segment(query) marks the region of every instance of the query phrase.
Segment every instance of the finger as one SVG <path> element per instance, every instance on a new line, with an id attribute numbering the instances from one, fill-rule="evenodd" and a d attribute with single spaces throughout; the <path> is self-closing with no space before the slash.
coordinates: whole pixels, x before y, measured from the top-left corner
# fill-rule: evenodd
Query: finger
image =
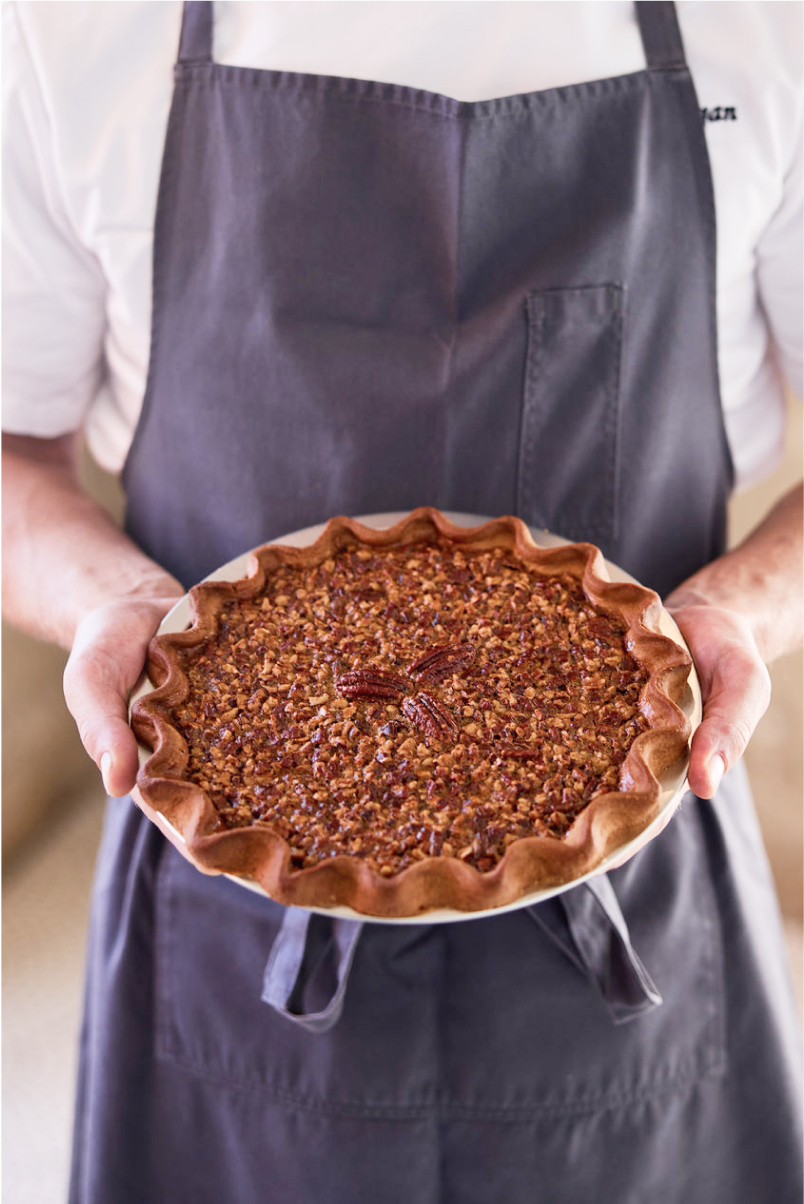
<path id="1" fill-rule="evenodd" d="M 733 648 L 715 662 L 712 668 L 705 696 L 703 719 L 692 739 L 688 781 L 693 792 L 703 799 L 713 797 L 725 772 L 741 758 L 760 718 L 766 711 L 770 698 L 770 678 L 766 667 L 758 656 L 745 648 Z"/>
<path id="2" fill-rule="evenodd" d="M 96 649 L 79 649 L 70 656 L 64 675 L 64 692 L 68 707 L 76 723 L 84 747 L 101 771 L 106 792 L 114 797 L 125 795 L 134 787 L 138 764 L 138 746 L 127 720 L 127 684 L 121 681 L 119 664 L 104 651 Z"/>

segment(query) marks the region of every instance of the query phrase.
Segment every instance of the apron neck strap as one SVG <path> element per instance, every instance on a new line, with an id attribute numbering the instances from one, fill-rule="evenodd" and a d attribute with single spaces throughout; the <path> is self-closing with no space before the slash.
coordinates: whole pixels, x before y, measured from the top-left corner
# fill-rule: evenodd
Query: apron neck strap
<path id="1" fill-rule="evenodd" d="M 183 13 L 178 58 L 178 64 L 186 64 L 212 61 L 213 15 L 213 6 L 210 0 L 184 0 Z"/>
<path id="2" fill-rule="evenodd" d="M 649 70 L 672 70 L 686 67 L 685 53 L 677 16 L 675 3 L 662 0 L 644 0 L 635 4 L 637 19 Z"/>

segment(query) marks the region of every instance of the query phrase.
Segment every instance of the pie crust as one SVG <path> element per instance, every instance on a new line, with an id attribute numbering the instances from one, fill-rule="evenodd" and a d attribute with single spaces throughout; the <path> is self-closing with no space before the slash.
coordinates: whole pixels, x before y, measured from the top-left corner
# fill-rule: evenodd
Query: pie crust
<path id="1" fill-rule="evenodd" d="M 331 519 L 318 539 L 306 548 L 268 544 L 252 553 L 250 575 L 238 581 L 206 581 L 188 592 L 193 624 L 183 632 L 155 636 L 149 649 L 148 674 L 156 688 L 133 703 L 132 727 L 151 753 L 137 776 L 140 795 L 185 841 L 188 856 L 201 870 L 250 878 L 282 904 L 324 908 L 344 906 L 369 917 L 411 917 L 440 907 L 470 913 L 509 905 L 533 892 L 572 882 L 643 831 L 659 813 L 663 777 L 687 756 L 690 724 L 683 710 L 692 660 L 686 651 L 659 630 L 660 599 L 640 584 L 610 581 L 600 550 L 587 543 L 538 548 L 521 520 L 506 516 L 473 528 L 454 527 L 437 509 L 420 508 L 387 530 L 376 530 L 344 517 Z"/>

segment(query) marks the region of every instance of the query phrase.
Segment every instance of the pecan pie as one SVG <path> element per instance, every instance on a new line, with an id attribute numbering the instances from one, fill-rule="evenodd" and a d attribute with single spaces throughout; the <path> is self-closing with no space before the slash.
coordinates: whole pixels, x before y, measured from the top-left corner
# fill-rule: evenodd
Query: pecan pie
<path id="1" fill-rule="evenodd" d="M 180 831 L 198 868 L 249 876 L 282 903 L 324 907 L 344 904 L 368 916 L 408 916 L 439 907 L 469 911 L 501 906 L 539 889 L 571 881 L 646 827 L 659 811 L 662 776 L 686 756 L 689 724 L 682 710 L 691 661 L 685 651 L 655 628 L 661 603 L 653 592 L 635 584 L 609 582 L 599 550 L 586 543 L 538 549 L 521 521 L 505 517 L 471 529 L 454 527 L 436 510 L 421 508 L 389 530 L 377 531 L 340 517 L 307 549 L 269 545 L 253 553 L 253 574 L 237 582 L 206 582 L 189 591 L 194 624 L 185 631 L 153 639 L 148 670 L 157 687 L 133 706 L 133 723 L 140 740 L 153 750 L 137 779 L 142 799 Z"/>

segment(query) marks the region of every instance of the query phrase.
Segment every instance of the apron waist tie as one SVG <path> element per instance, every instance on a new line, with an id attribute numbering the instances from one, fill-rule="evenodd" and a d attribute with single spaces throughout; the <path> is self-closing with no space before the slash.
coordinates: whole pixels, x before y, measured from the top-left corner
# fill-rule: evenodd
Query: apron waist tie
<path id="1" fill-rule="evenodd" d="M 603 874 L 548 901 L 526 909 L 528 916 L 553 940 L 576 967 L 594 983 L 616 1024 L 624 1023 L 662 1004 L 662 997 L 632 945 L 628 928 L 609 878 Z M 288 907 L 270 954 L 263 979 L 262 1000 L 290 1021 L 316 1034 L 332 1029 L 342 1012 L 346 988 L 358 940 L 364 925 L 357 921 L 317 916 L 300 908 Z M 327 1002 L 316 1011 L 306 1011 L 304 1000 L 307 988 L 327 957 L 334 955 L 334 972 Z"/>
<path id="2" fill-rule="evenodd" d="M 261 999 L 290 1021 L 314 1033 L 322 1033 L 333 1027 L 341 1015 L 347 983 L 357 943 L 363 928 L 362 922 L 318 916 L 296 907 L 287 907 L 279 933 L 273 944 L 264 975 Z M 328 1002 L 319 1010 L 310 1013 L 304 1010 L 305 987 L 329 952 L 335 953 L 334 985 Z"/>
<path id="3" fill-rule="evenodd" d="M 546 932 L 580 971 L 591 979 L 605 1002 L 615 1024 L 625 1023 L 663 1003 L 661 995 L 631 943 L 628 927 L 608 876 L 603 874 L 544 903 L 526 909 L 529 917 Z"/>

